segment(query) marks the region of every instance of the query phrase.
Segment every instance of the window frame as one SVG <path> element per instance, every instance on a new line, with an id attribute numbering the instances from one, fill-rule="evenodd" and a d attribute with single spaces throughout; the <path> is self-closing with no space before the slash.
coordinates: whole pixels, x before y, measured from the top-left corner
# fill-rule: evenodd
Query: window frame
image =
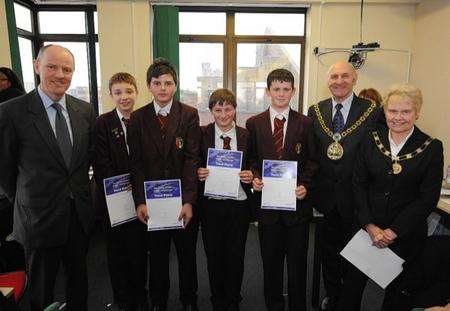
<path id="1" fill-rule="evenodd" d="M 224 7 L 186 6 L 178 6 L 179 12 L 221 12 L 226 14 L 226 31 L 225 35 L 209 35 L 179 34 L 179 43 L 223 43 L 223 88 L 230 88 L 235 94 L 237 89 L 237 48 L 238 44 L 243 43 L 270 44 L 300 44 L 301 48 L 300 63 L 299 81 L 297 81 L 297 92 L 299 107 L 297 107 L 299 112 L 303 113 L 304 73 L 306 36 L 304 31 L 303 36 L 287 36 L 277 35 L 273 36 L 255 35 L 235 35 L 234 31 L 235 27 L 235 13 L 269 13 L 273 14 L 294 13 L 304 15 L 304 29 L 306 29 L 307 8 L 280 7 L 276 8 L 270 7 Z"/>
<path id="2" fill-rule="evenodd" d="M 32 21 L 32 32 L 17 28 L 18 37 L 22 37 L 32 41 L 33 53 L 33 59 L 35 59 L 44 42 L 78 42 L 87 44 L 88 74 L 89 86 L 90 102 L 97 116 L 99 113 L 99 101 L 96 60 L 96 43 L 98 43 L 98 35 L 95 31 L 94 26 L 94 12 L 96 12 L 96 5 L 87 4 L 83 5 L 37 4 L 30 0 L 14 0 L 14 2 L 30 9 Z M 86 34 L 44 34 L 40 33 L 39 24 L 39 11 L 62 11 L 67 12 L 80 11 L 85 13 Z M 39 76 L 35 74 L 35 85 L 39 85 Z"/>

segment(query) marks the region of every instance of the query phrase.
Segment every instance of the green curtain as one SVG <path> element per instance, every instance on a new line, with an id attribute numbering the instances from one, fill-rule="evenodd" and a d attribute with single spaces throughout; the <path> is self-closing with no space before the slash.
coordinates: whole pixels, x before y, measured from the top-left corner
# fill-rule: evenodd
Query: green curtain
<path id="1" fill-rule="evenodd" d="M 153 44 L 153 51 L 154 59 L 162 57 L 170 61 L 174 67 L 175 67 L 179 77 L 179 25 L 178 18 L 179 10 L 177 7 L 165 5 L 154 6 Z M 179 99 L 179 87 L 174 97 Z M 178 80 L 178 88 L 179 86 L 179 78 Z"/>
<path id="2" fill-rule="evenodd" d="M 14 0 L 5 0 L 5 5 L 7 22 L 9 41 L 10 53 L 12 69 L 20 78 L 23 81 L 21 64 L 19 48 L 18 39 L 17 29 L 16 24 L 14 10 Z"/>

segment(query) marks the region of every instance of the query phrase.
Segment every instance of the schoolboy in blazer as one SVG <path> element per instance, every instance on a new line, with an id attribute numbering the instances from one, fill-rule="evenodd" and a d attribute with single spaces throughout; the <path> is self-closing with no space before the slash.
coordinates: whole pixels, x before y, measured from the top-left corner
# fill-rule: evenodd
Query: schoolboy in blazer
<path id="1" fill-rule="evenodd" d="M 99 116 L 94 129 L 95 139 L 95 155 L 93 164 L 94 174 L 97 186 L 101 193 L 98 197 L 104 211 L 107 211 L 103 182 L 107 178 L 129 173 L 129 154 L 126 136 L 130 117 L 138 94 L 135 78 L 127 73 L 122 72 L 114 74 L 110 79 L 109 84 L 110 96 L 116 107 L 111 111 Z M 145 237 L 146 227 L 136 219 L 131 221 L 112 227 L 108 219 L 106 226 L 107 238 L 107 258 L 110 278 L 113 291 L 114 304 L 109 308 L 128 311 L 139 310 L 145 307 L 147 298 L 146 287 L 146 248 Z"/>
<path id="2" fill-rule="evenodd" d="M 148 233 L 150 258 L 149 285 L 152 310 L 165 310 L 169 291 L 169 253 L 172 239 L 176 248 L 179 267 L 180 297 L 184 310 L 197 310 L 196 296 L 197 286 L 196 263 L 196 244 L 198 228 L 195 218 L 193 208 L 197 198 L 197 171 L 199 160 L 200 131 L 198 114 L 197 110 L 178 101 L 173 98 L 177 87 L 177 75 L 175 70 L 167 60 L 157 59 L 149 68 L 147 72 L 147 85 L 154 98 L 151 103 L 137 110 L 131 115 L 128 139 L 130 150 L 130 166 L 132 178 L 133 194 L 138 216 L 144 224 L 149 217 L 144 194 L 144 181 L 172 179 L 181 179 L 182 191 L 182 209 L 179 217 L 185 221 L 185 228 L 181 230 L 170 230 L 156 231 Z"/>
<path id="3" fill-rule="evenodd" d="M 208 179 L 209 171 L 206 167 L 209 148 L 238 150 L 243 152 L 241 172 L 239 174 L 241 181 L 237 198 L 227 199 L 209 195 L 201 195 L 201 210 L 202 208 L 201 228 L 208 266 L 208 270 L 211 292 L 211 299 L 214 311 L 234 311 L 239 310 L 239 303 L 241 299 L 240 291 L 243 278 L 245 247 L 251 214 L 249 199 L 251 195 L 250 189 L 253 178 L 252 172 L 248 170 L 247 163 L 248 142 L 249 136 L 247 130 L 238 126 L 234 122 L 236 114 L 236 100 L 234 94 L 226 89 L 218 89 L 211 94 L 209 101 L 209 108 L 215 121 L 206 126 L 202 126 L 201 156 L 202 163 L 198 171 L 199 179 L 202 183 Z"/>
<path id="4" fill-rule="evenodd" d="M 312 209 L 307 200 L 316 166 L 313 160 L 313 153 L 310 132 L 310 122 L 308 118 L 290 109 L 289 104 L 291 99 L 295 92 L 293 74 L 284 69 L 277 69 L 268 74 L 266 94 L 271 98 L 271 105 L 268 110 L 250 118 L 247 122 L 246 126 L 250 134 L 249 161 L 254 175 L 253 188 L 259 194 L 264 185 L 261 179 L 261 167 L 264 159 L 297 161 L 298 166 L 296 196 L 298 197 L 296 211 L 261 210 L 259 203 L 256 209 L 264 272 L 264 292 L 267 309 L 271 311 L 284 310 L 283 284 L 284 264 L 285 256 L 287 260 L 288 282 L 288 305 L 290 310 L 306 310 L 306 265 L 309 230 L 309 222 L 312 216 Z"/>

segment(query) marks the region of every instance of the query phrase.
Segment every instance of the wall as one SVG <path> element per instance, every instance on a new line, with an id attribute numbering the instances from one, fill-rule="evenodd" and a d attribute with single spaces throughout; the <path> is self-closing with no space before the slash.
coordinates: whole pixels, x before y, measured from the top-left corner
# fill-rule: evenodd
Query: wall
<path id="1" fill-rule="evenodd" d="M 1 44 L 0 55 L 0 67 L 7 67 L 11 68 L 10 50 L 9 45 L 9 41 L 7 25 L 5 5 L 5 1 L 4 0 L 0 0 L 0 40 Z"/>
<path id="2" fill-rule="evenodd" d="M 344 52 L 323 55 L 319 58 L 313 54 L 313 48 L 317 46 L 324 48 L 349 48 L 360 41 L 360 5 L 356 3 L 325 3 L 323 4 L 312 4 L 308 13 L 307 38 L 305 65 L 305 96 L 304 107 L 308 107 L 320 100 L 330 96 L 326 83 L 326 72 L 331 64 L 340 59 L 348 59 L 349 54 Z M 367 3 L 364 8 L 363 29 L 363 42 L 367 43 L 376 41 L 380 43 L 382 49 L 391 49 L 411 51 L 413 46 L 414 38 L 415 10 L 416 3 Z M 355 92 L 367 87 L 374 87 L 383 93 L 392 83 L 406 82 L 409 70 L 409 58 L 407 52 L 377 51 L 369 53 L 364 67 L 358 71 L 358 81 Z"/>
<path id="3" fill-rule="evenodd" d="M 97 4 L 98 16 L 98 32 L 100 49 L 101 71 L 102 99 L 103 113 L 111 110 L 114 106 L 109 97 L 108 82 L 110 77 L 115 73 L 121 71 L 128 72 L 134 76 L 138 83 L 139 96 L 136 108 L 145 105 L 149 100 L 149 94 L 146 87 L 146 71 L 151 62 L 152 58 L 150 45 L 151 39 L 150 35 L 151 10 L 148 2 L 143 0 L 131 1 L 99 0 Z"/>
<path id="4" fill-rule="evenodd" d="M 446 165 L 450 165 L 450 123 L 449 119 L 450 111 L 450 64 L 449 60 L 450 52 L 450 1 L 446 0 L 431 0 L 427 1 L 423 1 L 417 8 L 416 18 L 412 67 L 412 72 L 411 77 L 414 84 L 421 88 L 424 98 L 424 103 L 418 124 L 425 132 L 442 140 L 444 144 L 444 150 Z"/>

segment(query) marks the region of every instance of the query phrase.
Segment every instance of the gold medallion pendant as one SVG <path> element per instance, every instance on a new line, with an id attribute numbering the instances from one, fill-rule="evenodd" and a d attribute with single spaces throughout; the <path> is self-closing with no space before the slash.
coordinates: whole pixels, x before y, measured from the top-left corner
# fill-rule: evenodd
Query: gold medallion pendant
<path id="1" fill-rule="evenodd" d="M 401 173 L 402 169 L 402 167 L 400 163 L 396 162 L 395 161 L 392 165 L 392 169 L 394 174 L 396 175 Z"/>
<path id="2" fill-rule="evenodd" d="M 335 141 L 329 145 L 327 149 L 327 155 L 329 159 L 333 160 L 337 160 L 341 159 L 344 153 L 344 151 L 343 146 L 337 141 Z"/>

